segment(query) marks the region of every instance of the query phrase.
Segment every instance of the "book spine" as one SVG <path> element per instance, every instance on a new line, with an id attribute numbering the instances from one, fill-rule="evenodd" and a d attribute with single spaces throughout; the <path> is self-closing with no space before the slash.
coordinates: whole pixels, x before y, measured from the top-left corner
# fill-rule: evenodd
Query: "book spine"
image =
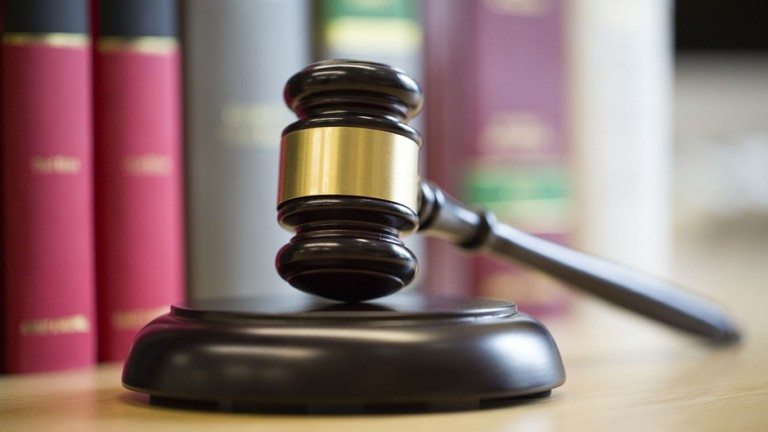
<path id="1" fill-rule="evenodd" d="M 578 205 L 576 221 L 576 244 L 580 249 L 661 277 L 667 277 L 670 270 L 671 240 L 670 168 L 672 155 L 671 135 L 672 79 L 673 61 L 672 28 L 673 3 L 668 0 L 634 0 L 619 2 L 607 0 L 580 0 L 569 3 L 568 24 L 568 68 L 570 87 L 570 128 L 577 170 L 575 200 Z"/>
<path id="2" fill-rule="evenodd" d="M 319 0 L 314 3 L 315 29 L 316 33 L 314 53 L 316 59 L 346 58 L 379 62 L 401 69 L 419 82 L 422 77 L 422 64 L 423 30 L 421 20 L 421 0 L 386 0 L 370 2 L 351 0 Z"/>
<path id="3" fill-rule="evenodd" d="M 3 243 L 5 366 L 7 372 L 35 372 L 86 366 L 95 363 L 96 340 L 92 200 L 91 68 L 87 1 L 81 0 L 5 0 L 4 5 L 4 27 L 2 50 Z"/>
<path id="4" fill-rule="evenodd" d="M 229 0 L 219 1 L 189 0 L 182 5 L 185 90 L 185 142 L 189 295 L 194 299 L 226 296 L 284 294 L 297 293 L 278 276 L 274 264 L 277 251 L 290 240 L 290 234 L 278 226 L 276 209 L 280 135 L 283 128 L 294 121 L 295 117 L 284 104 L 282 93 L 286 80 L 310 62 L 309 1 Z"/>
<path id="5" fill-rule="evenodd" d="M 422 2 L 418 0 L 383 0 L 370 2 L 351 0 L 316 0 L 314 4 L 313 16 L 315 36 L 313 50 L 314 60 L 333 59 L 351 59 L 378 62 L 400 69 L 422 85 L 424 80 L 423 63 L 424 30 L 422 20 Z M 424 239 L 416 235 L 404 238 L 406 246 L 415 253 L 420 263 L 420 270 L 412 286 L 421 287 L 429 272 L 428 253 Z M 424 126 L 424 114 L 408 122 L 414 129 L 421 131 Z M 421 149 L 421 161 L 425 160 L 429 150 L 428 146 Z"/>
<path id="6" fill-rule="evenodd" d="M 467 144 L 471 139 L 470 131 L 466 124 L 471 112 L 469 94 L 472 53 L 469 35 L 470 26 L 462 6 L 463 0 L 425 0 L 424 5 L 424 48 L 425 100 L 423 133 L 426 150 L 425 164 L 426 176 L 451 195 L 458 198 L 462 196 L 462 181 L 459 172 L 466 159 Z M 427 267 L 425 286 L 427 291 L 436 295 L 467 295 L 473 283 L 473 257 L 441 239 L 427 239 L 427 257 L 423 264 Z"/>
<path id="7" fill-rule="evenodd" d="M 464 194 L 468 201 L 485 206 L 496 214 L 500 220 L 531 233 L 561 243 L 567 243 L 571 236 L 570 195 L 570 153 L 565 124 L 566 94 L 564 32 L 564 1 L 523 2 L 481 1 L 472 3 L 465 16 L 470 20 L 472 44 L 471 48 L 475 58 L 469 62 L 474 70 L 468 75 L 474 88 L 468 92 L 471 110 L 467 114 L 472 132 L 464 177 Z M 515 300 L 523 309 L 543 312 L 561 310 L 567 303 L 567 296 L 560 284 L 540 273 L 478 256 L 475 266 L 475 285 L 478 295 Z"/>
<path id="8" fill-rule="evenodd" d="M 99 359 L 103 361 L 120 361 L 125 359 L 136 332 L 152 319 L 167 311 L 171 304 L 181 301 L 184 296 L 184 269 L 182 179 L 180 51 L 177 38 L 177 12 L 175 0 L 103 0 L 98 3 L 98 35 L 95 41 L 94 63 L 95 177 L 98 325 L 99 341 Z"/>

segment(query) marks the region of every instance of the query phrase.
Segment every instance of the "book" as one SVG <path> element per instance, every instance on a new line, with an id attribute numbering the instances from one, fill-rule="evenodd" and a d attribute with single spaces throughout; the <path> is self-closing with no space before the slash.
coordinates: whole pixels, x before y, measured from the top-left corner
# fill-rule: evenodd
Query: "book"
<path id="1" fill-rule="evenodd" d="M 186 206 L 189 296 L 193 299 L 229 296 L 284 294 L 299 293 L 279 277 L 274 266 L 275 257 L 280 248 L 289 241 L 291 234 L 279 227 L 276 213 L 279 149 L 282 128 L 295 121 L 295 116 L 284 104 L 282 94 L 286 80 L 310 62 L 310 14 L 308 1 L 228 0 L 221 1 L 187 0 L 182 7 L 185 111 Z"/>
<path id="2" fill-rule="evenodd" d="M 616 2 L 595 0 L 513 2 L 500 0 L 472 1 L 427 1 L 428 140 L 431 149 L 428 174 L 458 196 L 494 210 L 502 221 L 537 235 L 658 276 L 666 275 L 669 255 L 669 122 L 671 67 L 671 6 L 669 0 Z M 461 285 L 474 287 L 470 291 L 490 297 L 508 297 L 528 309 L 559 311 L 570 302 L 559 284 L 545 276 L 483 258 L 470 265 L 468 258 L 454 255 L 439 264 L 447 273 L 435 287 L 460 292 Z"/>
<path id="3" fill-rule="evenodd" d="M 437 161 L 431 164 L 440 182 L 446 180 L 459 198 L 492 210 L 499 220 L 526 231 L 558 242 L 567 243 L 571 235 L 569 149 L 565 124 L 566 92 L 564 34 L 564 4 L 556 1 L 515 2 L 486 0 L 475 2 L 435 2 L 431 10 L 443 7 L 455 9 L 447 19 L 453 27 L 442 27 L 439 22 L 432 21 L 433 31 L 442 32 L 442 37 L 431 36 L 432 43 L 445 44 L 442 54 L 436 54 L 438 63 L 430 65 L 433 74 L 448 73 L 449 77 L 441 77 L 443 88 L 430 91 L 451 93 L 434 113 L 444 131 L 438 132 L 445 142 L 430 154 Z M 540 273 L 505 262 L 498 262 L 486 257 L 475 257 L 469 265 L 470 276 L 461 282 L 465 287 L 450 287 L 450 280 L 436 288 L 516 301 L 526 311 L 559 310 L 568 301 L 559 283 Z M 448 152 L 462 156 L 445 156 Z"/>
<path id="4" fill-rule="evenodd" d="M 35 372 L 89 366 L 96 361 L 95 285 L 93 245 L 91 79 L 90 41 L 88 35 L 88 6 L 86 0 L 6 0 L 3 4 L 4 29 L 2 39 L 2 161 L 3 297 L 4 371 L 11 373 Z"/>
<path id="5" fill-rule="evenodd" d="M 422 2 L 418 0 L 382 0 L 372 1 L 342 0 L 318 0 L 313 3 L 314 29 L 313 55 L 315 60 L 336 59 L 349 59 L 379 62 L 401 70 L 420 84 L 424 84 L 423 55 L 424 34 L 422 18 Z M 425 240 L 417 235 L 411 235 L 404 238 L 405 245 L 415 253 L 420 264 L 418 274 L 411 287 L 421 287 L 429 272 L 427 263 L 429 258 Z M 423 114 L 408 122 L 412 127 L 421 132 L 425 125 Z M 430 148 L 426 146 L 421 149 L 420 160 L 425 161 Z M 422 162 L 422 172 L 426 163 Z"/>
<path id="6" fill-rule="evenodd" d="M 313 3 L 315 21 L 314 56 L 316 60 L 331 59 L 352 59 L 379 62 L 402 70 L 418 82 L 423 77 L 422 66 L 423 31 L 421 17 L 421 0 L 382 0 L 369 2 L 353 0 L 318 0 Z"/>
<path id="7" fill-rule="evenodd" d="M 582 250 L 660 277 L 669 277 L 671 254 L 671 125 L 673 65 L 672 18 L 673 8 L 671 0 L 632 0 L 617 2 L 606 0 L 580 0 L 569 4 L 567 23 L 569 95 L 569 127 L 576 174 L 574 178 L 575 226 L 574 244 Z"/>
<path id="8" fill-rule="evenodd" d="M 425 99 L 423 135 L 428 152 L 424 159 L 427 178 L 437 183 L 444 191 L 457 198 L 462 198 L 462 180 L 458 173 L 466 160 L 465 150 L 470 139 L 469 129 L 461 126 L 469 114 L 468 108 L 465 104 L 470 85 L 462 65 L 467 61 L 466 54 L 469 48 L 467 38 L 457 37 L 457 32 L 466 29 L 465 18 L 456 0 L 425 0 L 424 5 L 424 87 Z M 426 290 L 437 295 L 467 295 L 473 291 L 473 259 L 470 255 L 440 239 L 427 239 L 428 254 L 423 264 L 428 269 L 424 285 Z"/>
<path id="9" fill-rule="evenodd" d="M 135 335 L 150 320 L 169 310 L 169 306 L 182 300 L 185 292 L 184 268 L 182 180 L 183 172 L 182 148 L 180 50 L 177 35 L 177 4 L 175 0 L 102 0 L 96 3 L 98 25 L 94 53 L 95 204 L 99 359 L 103 361 L 121 361 L 125 359 Z"/>

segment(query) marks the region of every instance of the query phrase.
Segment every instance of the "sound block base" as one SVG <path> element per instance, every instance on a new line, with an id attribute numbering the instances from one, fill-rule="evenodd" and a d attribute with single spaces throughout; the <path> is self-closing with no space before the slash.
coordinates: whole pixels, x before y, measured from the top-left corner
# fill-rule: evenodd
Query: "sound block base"
<path id="1" fill-rule="evenodd" d="M 342 304 L 303 296 L 209 300 L 171 307 L 171 312 L 152 321 L 138 334 L 122 372 L 125 388 L 150 395 L 151 402 L 163 405 L 232 411 L 362 411 L 384 409 L 427 411 L 447 407 L 480 407 L 496 401 L 544 396 L 564 382 L 565 375 L 559 352 L 548 331 L 537 321 L 520 312 L 511 303 L 485 299 L 431 297 L 405 293 L 370 303 Z"/>

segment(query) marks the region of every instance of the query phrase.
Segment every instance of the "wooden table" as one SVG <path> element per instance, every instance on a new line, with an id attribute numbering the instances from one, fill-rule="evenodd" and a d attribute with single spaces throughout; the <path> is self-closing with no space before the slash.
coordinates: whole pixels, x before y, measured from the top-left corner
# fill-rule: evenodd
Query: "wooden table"
<path id="1" fill-rule="evenodd" d="M 57 373 L 0 377 L 0 430 L 7 431 L 69 430 L 76 431 L 227 431 L 231 430 L 272 431 L 450 431 L 640 430 L 645 431 L 755 431 L 768 430 L 768 245 L 767 240 L 738 242 L 727 237 L 699 239 L 677 256 L 675 278 L 726 304 L 738 317 L 746 334 L 741 344 L 725 348 L 715 348 L 587 298 L 579 299 L 571 312 L 559 317 L 539 317 L 551 330 L 560 347 L 568 375 L 566 385 L 554 390 L 551 397 L 511 406 L 483 410 L 417 414 L 335 415 L 277 415 L 198 412 L 149 406 L 145 398 L 124 390 L 119 383 L 120 365 L 103 365 L 92 369 Z"/>

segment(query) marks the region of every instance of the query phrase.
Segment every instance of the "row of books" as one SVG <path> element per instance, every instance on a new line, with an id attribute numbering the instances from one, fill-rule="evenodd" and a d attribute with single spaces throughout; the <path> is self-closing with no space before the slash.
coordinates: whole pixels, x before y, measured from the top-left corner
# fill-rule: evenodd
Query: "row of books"
<path id="1" fill-rule="evenodd" d="M 290 236 L 277 226 L 275 208 L 280 131 L 295 118 L 282 102 L 282 88 L 288 77 L 318 57 L 373 57 L 410 69 L 419 62 L 418 2 L 400 1 L 372 6 L 385 16 L 368 16 L 372 8 L 360 2 L 235 0 L 212 2 L 205 0 L 7 0 L 2 4 L 3 22 L 3 163 L 2 228 L 3 238 L 2 327 L 3 371 L 12 373 L 62 369 L 124 359 L 137 331 L 171 304 L 186 299 L 293 292 L 274 272 L 274 255 Z M 377 25 L 378 47 L 350 43 L 366 33 L 368 24 Z M 380 42 L 404 30 L 408 35 L 401 44 Z"/>
<path id="2" fill-rule="evenodd" d="M 426 0 L 427 173 L 455 195 L 493 210 L 500 220 L 532 233 L 658 276 L 668 276 L 669 250 L 670 117 L 673 58 L 672 41 L 672 2 L 667 0 L 530 0 L 483 0 L 478 2 Z M 561 312 L 571 306 L 572 294 L 546 275 L 480 257 L 468 257 L 439 243 L 431 245 L 428 257 L 441 271 L 430 271 L 428 287 L 437 292 L 466 293 L 469 286 L 473 294 L 515 300 L 522 309 L 540 314 Z"/>
<path id="3" fill-rule="evenodd" d="M 137 329 L 183 296 L 184 284 L 183 256 L 180 52 L 177 38 L 177 8 L 172 0 L 108 1 L 90 4 L 84 0 L 8 0 L 3 3 L 2 115 L 3 339 L 5 372 L 31 372 L 88 365 L 100 360 L 119 360 L 125 356 Z"/>
<path id="4" fill-rule="evenodd" d="M 648 119 L 663 115 L 663 100 L 647 87 L 664 80 L 664 26 L 652 24 L 669 13 L 668 0 L 625 0 L 619 8 L 609 0 L 530 0 L 526 1 L 396 0 L 218 0 L 4 0 L 2 76 L 2 250 L 3 372 L 26 372 L 67 368 L 123 359 L 137 330 L 172 303 L 185 299 L 294 293 L 274 271 L 274 255 L 291 235 L 277 226 L 275 208 L 280 131 L 295 118 L 281 100 L 286 79 L 313 60 L 350 57 L 395 65 L 422 83 L 427 97 L 425 113 L 413 123 L 426 137 L 422 158 L 424 173 L 462 199 L 492 208 L 502 220 L 555 240 L 573 242 L 582 229 L 575 212 L 608 227 L 606 221 L 638 224 L 630 236 L 635 250 L 618 260 L 635 260 L 638 251 L 660 248 L 659 222 L 643 212 L 660 199 L 634 194 L 634 202 L 622 201 L 622 214 L 597 215 L 597 203 L 574 212 L 574 201 L 595 202 L 599 198 L 573 185 L 622 181 L 605 201 L 624 199 L 621 187 L 634 187 L 663 141 L 635 135 Z M 417 288 L 440 294 L 468 294 L 507 298 L 526 305 L 560 310 L 566 303 L 556 284 L 534 273 L 463 255 L 443 243 L 423 244 L 417 236 L 406 240 L 423 262 Z M 606 33 L 612 41 L 634 42 L 628 55 L 615 45 L 612 60 L 622 62 L 641 51 L 642 62 L 617 67 L 572 59 L 593 54 L 582 47 L 603 43 Z M 598 140 L 596 152 L 621 153 L 640 165 L 617 177 L 609 159 L 580 158 L 584 139 Z M 594 125 L 626 113 L 614 127 L 595 137 L 595 128 L 574 129 L 568 121 L 575 111 L 588 108 L 589 114 L 580 113 L 579 125 Z M 638 112 L 611 112 L 620 102 L 615 90 L 631 80 L 623 94 L 645 101 Z M 604 240 L 617 234 L 610 231 L 583 243 L 598 252 L 612 253 Z M 591 163 L 589 176 L 574 180 L 573 165 Z M 571 97 L 573 87 L 583 87 L 593 93 Z M 593 84 L 592 74 L 609 69 Z M 638 64 L 646 69 L 619 71 Z M 651 31 L 663 35 L 646 41 Z"/>

